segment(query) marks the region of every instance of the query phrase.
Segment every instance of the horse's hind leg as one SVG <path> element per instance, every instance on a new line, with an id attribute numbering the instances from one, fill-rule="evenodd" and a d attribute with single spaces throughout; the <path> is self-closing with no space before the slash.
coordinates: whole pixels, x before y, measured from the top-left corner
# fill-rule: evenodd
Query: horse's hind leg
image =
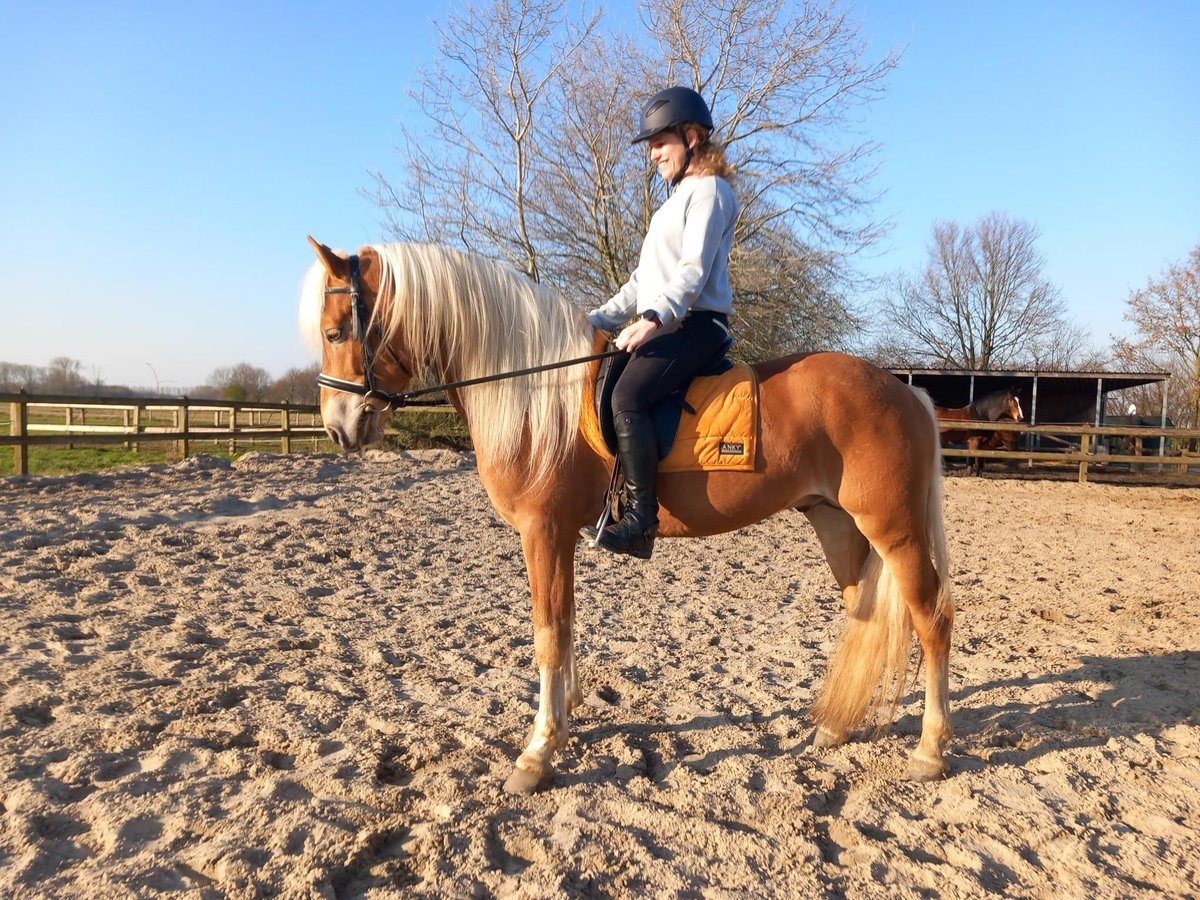
<path id="1" fill-rule="evenodd" d="M 511 793 L 530 793 L 547 781 L 553 773 L 552 755 L 568 741 L 568 709 L 577 704 L 579 689 L 576 682 L 572 643 L 574 612 L 573 574 L 575 533 L 540 524 L 522 532 L 522 542 L 531 590 L 535 653 L 540 679 L 539 703 L 530 740 L 504 787 Z"/>
<path id="2" fill-rule="evenodd" d="M 857 608 L 859 581 L 871 547 L 846 510 L 824 504 L 803 510 L 805 515 L 813 526 L 835 579 L 839 586 L 848 616 Z M 845 742 L 849 733 L 844 727 L 832 728 L 826 723 L 818 722 L 813 746 L 821 748 L 837 746 Z"/>
<path id="3" fill-rule="evenodd" d="M 845 510 L 826 504 L 821 504 L 804 510 L 805 515 L 813 526 L 833 575 L 841 590 L 847 610 L 854 609 L 857 597 L 857 586 L 870 546 L 850 515 Z"/>
<path id="4" fill-rule="evenodd" d="M 948 692 L 949 651 L 953 621 L 953 609 L 947 592 L 941 592 L 938 573 L 930 559 L 929 550 L 923 541 L 910 541 L 886 553 L 884 560 L 906 605 L 924 655 L 925 671 L 925 700 L 920 741 L 910 758 L 907 777 L 912 780 L 929 780 L 942 777 L 946 770 L 943 754 L 946 745 L 952 736 Z"/>

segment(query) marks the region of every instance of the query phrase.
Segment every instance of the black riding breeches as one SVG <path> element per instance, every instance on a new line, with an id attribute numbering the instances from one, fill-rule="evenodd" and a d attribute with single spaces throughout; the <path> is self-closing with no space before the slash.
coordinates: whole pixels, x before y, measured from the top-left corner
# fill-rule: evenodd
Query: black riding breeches
<path id="1" fill-rule="evenodd" d="M 727 317 L 723 314 L 705 311 L 693 311 L 683 321 L 680 327 L 673 332 L 653 338 L 637 348 L 617 382 L 612 395 L 612 409 L 615 414 L 628 413 L 647 415 L 652 407 L 676 391 L 716 356 L 728 335 Z"/>

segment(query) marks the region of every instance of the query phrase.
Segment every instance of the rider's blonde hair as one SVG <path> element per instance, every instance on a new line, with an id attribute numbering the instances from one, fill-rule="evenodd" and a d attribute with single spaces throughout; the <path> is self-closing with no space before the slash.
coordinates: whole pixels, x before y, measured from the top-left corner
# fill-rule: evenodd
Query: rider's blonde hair
<path id="1" fill-rule="evenodd" d="M 713 138 L 707 129 L 697 123 L 688 123 L 683 126 L 685 134 L 690 131 L 698 135 L 700 141 L 692 148 L 693 156 L 690 168 L 699 174 L 720 176 L 727 181 L 732 181 L 735 173 L 727 158 L 724 146 Z"/>

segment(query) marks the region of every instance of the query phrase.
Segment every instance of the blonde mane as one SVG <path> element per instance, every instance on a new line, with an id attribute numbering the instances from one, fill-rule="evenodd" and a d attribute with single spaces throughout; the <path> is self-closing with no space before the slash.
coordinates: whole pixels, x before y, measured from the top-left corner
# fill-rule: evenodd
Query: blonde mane
<path id="1" fill-rule="evenodd" d="M 497 262 L 432 245 L 392 244 L 371 246 L 380 266 L 375 316 L 388 342 L 397 337 L 417 365 L 431 367 L 437 380 L 466 379 L 511 371 L 588 354 L 593 336 L 582 311 L 557 294 Z M 474 444 L 497 462 L 516 460 L 528 436 L 530 475 L 535 482 L 547 476 L 568 453 L 577 435 L 586 366 L 580 365 L 464 388 L 461 393 Z M 325 283 L 323 268 L 318 263 L 305 278 L 300 318 L 307 341 L 320 343 L 319 323 Z M 436 371 L 440 361 L 445 361 L 451 371 Z"/>

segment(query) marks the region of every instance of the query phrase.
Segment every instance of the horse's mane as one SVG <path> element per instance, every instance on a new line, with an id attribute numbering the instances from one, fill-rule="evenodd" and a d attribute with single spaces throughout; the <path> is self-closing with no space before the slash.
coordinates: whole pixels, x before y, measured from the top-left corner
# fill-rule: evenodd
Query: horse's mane
<path id="1" fill-rule="evenodd" d="M 588 354 L 593 337 L 581 310 L 553 291 L 492 260 L 433 245 L 391 244 L 371 246 L 380 266 L 377 301 L 374 313 L 388 342 L 397 336 L 416 364 L 435 366 L 438 360 L 447 360 L 459 380 L 511 371 Z M 462 389 L 461 396 L 476 448 L 498 461 L 514 461 L 528 437 L 530 474 L 534 482 L 548 474 L 570 449 L 578 429 L 586 366 L 578 365 Z M 306 277 L 301 319 L 308 334 L 319 341 L 319 324 L 324 278 Z M 435 371 L 434 376 L 443 381 L 448 373 Z"/>

